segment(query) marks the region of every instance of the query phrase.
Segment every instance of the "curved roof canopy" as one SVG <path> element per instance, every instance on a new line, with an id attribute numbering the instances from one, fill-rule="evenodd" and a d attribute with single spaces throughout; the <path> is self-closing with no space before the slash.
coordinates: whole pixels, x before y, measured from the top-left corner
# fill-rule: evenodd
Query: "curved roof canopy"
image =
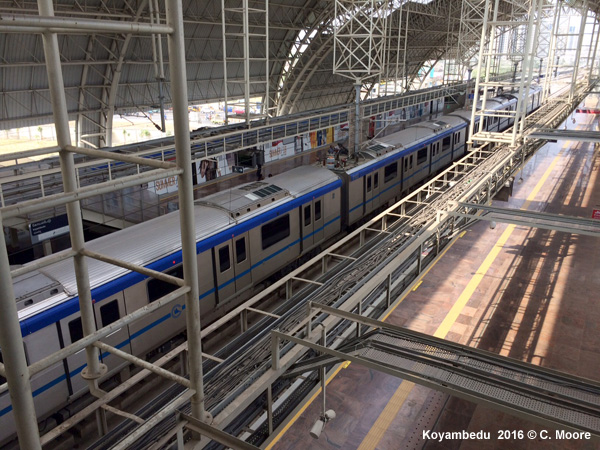
<path id="1" fill-rule="evenodd" d="M 248 45 L 251 61 L 248 68 L 251 79 L 264 80 L 250 85 L 250 97 L 262 97 L 268 79 L 272 114 L 283 114 L 349 102 L 354 98 L 354 80 L 333 74 L 333 24 L 337 22 L 333 0 L 268 0 L 268 69 L 264 62 L 265 54 L 264 31 L 265 15 L 250 14 L 250 39 Z M 97 137 L 93 143 L 102 147 L 102 136 L 114 113 L 158 108 L 160 67 L 164 67 L 165 104 L 170 104 L 167 44 L 164 38 L 153 44 L 152 37 L 129 34 L 83 32 L 58 35 L 68 107 L 72 119 L 77 119 L 78 133 Z M 440 59 L 457 42 L 461 10 L 459 0 L 392 0 L 388 14 L 384 78 L 392 79 L 402 77 L 409 80 L 425 76 L 424 64 Z M 3 29 L 0 22 L 0 129 L 51 122 L 51 108 L 41 35 Z M 183 0 L 189 103 L 221 101 L 224 96 L 223 32 L 220 0 Z M 150 22 L 156 19 L 155 9 L 160 8 L 158 20 L 164 24 L 164 2 L 153 0 L 53 0 L 55 15 L 62 18 Z M 244 97 L 244 83 L 234 83 L 244 79 L 244 44 L 241 15 L 230 14 L 225 16 L 230 31 L 227 37 L 227 72 L 229 97 Z M 0 14 L 4 20 L 13 15 L 38 15 L 37 2 L 29 0 L 0 0 Z M 265 0 L 248 0 L 250 8 L 265 9 Z M 598 12 L 600 0 L 593 0 L 586 4 Z M 568 6 L 581 6 L 583 0 L 570 0 Z M 243 0 L 223 0 L 235 6 Z M 165 59 L 161 64 L 159 46 Z"/>

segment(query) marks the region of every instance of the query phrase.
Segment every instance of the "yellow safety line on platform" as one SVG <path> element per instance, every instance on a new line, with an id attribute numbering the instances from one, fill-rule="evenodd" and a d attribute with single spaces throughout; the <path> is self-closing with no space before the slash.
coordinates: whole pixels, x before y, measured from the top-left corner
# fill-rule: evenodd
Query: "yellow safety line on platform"
<path id="1" fill-rule="evenodd" d="M 444 338 L 448 333 L 483 278 L 509 238 L 516 226 L 511 224 L 505 230 L 459 297 L 434 334 L 435 337 Z M 414 384 L 413 382 L 403 381 L 395 392 L 387 406 L 379 416 L 359 446 L 357 450 L 372 450 L 376 448 L 383 436 L 402 406 Z M 559 160 L 563 153 L 562 149 L 552 162 L 527 198 L 521 209 L 527 209 L 538 193 Z"/>
<path id="2" fill-rule="evenodd" d="M 283 435 L 288 430 L 315 399 L 321 392 L 323 388 L 319 388 L 311 397 L 307 403 L 301 407 L 301 408 L 294 416 L 284 427 L 281 431 L 265 449 L 266 450 L 270 450 L 279 440 Z M 328 385 L 332 380 L 339 372 L 343 368 L 347 368 L 350 362 L 344 363 L 346 364 L 341 364 L 327 380 L 326 384 Z"/>
<path id="3" fill-rule="evenodd" d="M 281 438 L 315 399 L 321 391 L 320 388 L 294 416 L 282 430 L 277 435 L 269 445 L 264 450 L 270 450 Z M 463 231 L 460 235 L 453 239 L 446 247 L 436 258 L 432 264 L 420 275 L 418 279 L 420 284 L 422 279 L 437 263 L 454 244 L 457 240 L 465 235 L 466 231 Z M 392 308 L 381 320 L 384 321 L 388 318 L 406 297 L 408 296 L 409 292 L 406 292 Z M 350 364 L 349 360 L 346 363 L 341 365 L 327 380 L 327 384 L 337 375 L 342 368 L 347 368 Z"/>
<path id="4" fill-rule="evenodd" d="M 405 401 L 415 385 L 413 382 L 403 381 L 398 388 L 366 436 L 363 440 L 357 450 L 375 449 L 380 441 L 392 422 L 395 418 L 402 407 Z"/>

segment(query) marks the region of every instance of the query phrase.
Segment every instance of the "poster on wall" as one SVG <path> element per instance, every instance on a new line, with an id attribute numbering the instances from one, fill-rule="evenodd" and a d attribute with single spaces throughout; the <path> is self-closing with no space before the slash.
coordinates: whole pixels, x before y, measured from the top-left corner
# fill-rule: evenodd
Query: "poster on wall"
<path id="1" fill-rule="evenodd" d="M 340 141 L 348 138 L 349 125 L 350 124 L 346 123 L 334 127 L 334 140 L 339 142 Z"/>
<path id="2" fill-rule="evenodd" d="M 317 132 L 310 132 L 310 136 L 311 148 L 316 148 L 318 147 L 317 136 Z"/>
<path id="3" fill-rule="evenodd" d="M 264 149 L 265 161 L 266 162 L 274 161 L 283 158 L 294 155 L 296 142 L 294 137 L 283 140 L 274 141 L 270 143 L 263 146 Z"/>
<path id="4" fill-rule="evenodd" d="M 235 164 L 235 157 L 233 153 L 225 155 L 218 155 L 216 159 L 217 159 L 217 166 L 216 175 L 217 177 L 229 174 L 232 172 L 232 168 Z"/>
<path id="5" fill-rule="evenodd" d="M 311 138 L 310 133 L 306 133 L 302 135 L 302 139 L 303 151 L 306 151 L 311 149 L 312 147 L 311 142 Z"/>
<path id="6" fill-rule="evenodd" d="M 197 184 L 198 184 L 215 179 L 217 176 L 217 164 L 215 161 L 204 160 L 196 162 L 196 170 Z"/>

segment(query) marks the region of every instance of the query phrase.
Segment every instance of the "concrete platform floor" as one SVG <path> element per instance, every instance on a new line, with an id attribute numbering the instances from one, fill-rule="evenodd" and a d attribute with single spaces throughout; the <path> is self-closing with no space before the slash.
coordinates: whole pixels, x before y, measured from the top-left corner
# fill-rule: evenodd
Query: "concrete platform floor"
<path id="1" fill-rule="evenodd" d="M 479 222 L 465 232 L 423 278 L 415 290 L 409 293 L 388 318 L 387 322 L 540 365 L 600 381 L 600 241 L 591 237 L 501 224 L 492 230 L 486 222 Z M 358 366 L 351 364 L 330 380 L 327 392 L 327 407 L 337 411 L 337 418 L 328 423 L 319 440 L 311 439 L 309 432 L 321 409 L 321 396 L 298 415 L 288 430 L 268 447 L 279 450 L 304 449 L 469 449 L 600 449 L 600 442 L 581 440 L 557 440 L 554 429 L 529 422 Z M 523 184 L 515 183 L 514 195 L 509 202 L 494 202 L 498 206 L 518 208 L 590 218 L 594 209 L 600 209 L 599 151 L 590 143 L 560 142 L 543 147 L 522 171 Z M 490 439 L 435 441 L 423 434 L 427 431 L 463 431 L 489 431 Z M 568 129 L 597 129 L 599 120 L 595 115 L 574 114 L 575 123 L 568 121 Z M 541 439 L 540 434 L 544 429 L 552 439 Z M 527 438 L 527 431 L 535 431 L 536 438 Z M 519 438 L 519 430 L 526 434 Z"/>

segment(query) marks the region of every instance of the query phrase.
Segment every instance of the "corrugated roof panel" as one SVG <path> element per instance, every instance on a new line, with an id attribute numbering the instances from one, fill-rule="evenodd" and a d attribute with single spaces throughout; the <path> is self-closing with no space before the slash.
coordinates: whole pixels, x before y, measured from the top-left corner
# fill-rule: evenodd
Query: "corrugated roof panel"
<path id="1" fill-rule="evenodd" d="M 174 212 L 103 237 L 90 242 L 87 246 L 90 250 L 140 265 L 145 265 L 181 249 L 179 212 Z M 230 220 L 227 214 L 214 208 L 195 206 L 196 236 L 198 240 L 203 238 L 228 225 Z M 76 295 L 77 291 L 75 275 L 73 269 L 73 261 L 69 259 L 49 266 L 40 270 L 45 275 L 58 281 L 69 295 Z M 88 258 L 88 267 L 91 287 L 94 288 L 130 271 Z"/>

